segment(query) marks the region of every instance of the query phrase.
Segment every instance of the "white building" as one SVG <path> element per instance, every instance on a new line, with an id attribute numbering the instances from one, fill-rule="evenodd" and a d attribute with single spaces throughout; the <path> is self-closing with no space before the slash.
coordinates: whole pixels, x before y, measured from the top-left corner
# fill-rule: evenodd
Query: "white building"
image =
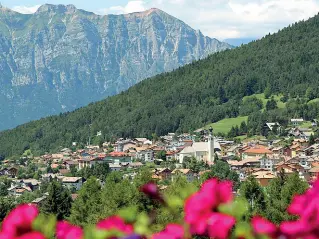
<path id="1" fill-rule="evenodd" d="M 83 178 L 81 177 L 64 177 L 62 180 L 62 184 L 67 187 L 71 190 L 72 189 L 80 190 L 83 184 Z"/>
<path id="2" fill-rule="evenodd" d="M 117 163 L 109 163 L 109 167 L 111 171 L 120 171 L 122 168 L 121 164 Z"/>
<path id="3" fill-rule="evenodd" d="M 194 157 L 199 161 L 204 161 L 211 162 L 211 164 L 214 160 L 214 156 L 216 152 L 221 151 L 220 143 L 215 140 L 210 140 L 207 142 L 195 142 L 190 146 L 184 148 L 179 154 L 179 162 L 182 163 L 185 157 Z"/>
<path id="4" fill-rule="evenodd" d="M 297 126 L 303 123 L 305 121 L 301 118 L 299 119 L 291 119 L 291 123 L 292 125 Z"/>
<path id="5" fill-rule="evenodd" d="M 154 154 L 153 150 L 142 150 L 138 152 L 136 152 L 136 157 L 135 155 L 136 159 L 137 159 L 143 162 L 152 162 L 154 159 Z"/>

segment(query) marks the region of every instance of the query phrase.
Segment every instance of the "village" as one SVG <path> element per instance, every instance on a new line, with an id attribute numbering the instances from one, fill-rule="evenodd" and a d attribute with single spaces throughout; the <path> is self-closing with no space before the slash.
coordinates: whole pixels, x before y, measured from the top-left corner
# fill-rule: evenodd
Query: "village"
<path id="1" fill-rule="evenodd" d="M 319 172 L 319 141 L 309 139 L 314 135 L 314 130 L 318 124 L 314 120 L 308 128 L 301 128 L 302 119 L 292 119 L 288 137 L 279 137 L 272 139 L 257 137 L 247 141 L 238 142 L 226 140 L 220 137 L 215 137 L 212 129 L 199 129 L 192 134 L 186 133 L 179 135 L 172 133 L 160 137 L 156 140 L 151 140 L 144 138 L 125 139 L 121 138 L 117 139 L 115 143 L 105 142 L 102 147 L 94 145 L 89 145 L 83 149 L 79 149 L 74 151 L 69 148 L 65 148 L 54 154 L 46 154 L 35 158 L 30 151 L 25 153 L 17 163 L 10 160 L 2 160 L 0 167 L 0 176 L 6 177 L 11 180 L 11 186 L 7 189 L 10 196 L 18 197 L 27 192 L 32 192 L 39 189 L 42 183 L 49 182 L 54 179 L 58 180 L 73 193 L 71 197 L 76 198 L 77 193 L 87 179 L 83 177 L 74 176 L 77 172 L 87 168 L 98 167 L 102 164 L 107 164 L 110 172 L 116 171 L 122 173 L 123 177 L 133 179 L 142 167 L 148 166 L 152 171 L 152 178 L 159 182 L 168 182 L 174 179 L 176 175 L 184 175 L 189 182 L 199 179 L 201 175 L 209 170 L 209 166 L 213 165 L 217 159 L 227 162 L 231 170 L 236 171 L 241 182 L 245 181 L 250 176 L 255 177 L 261 186 L 267 186 L 271 180 L 277 177 L 280 173 L 289 174 L 298 173 L 300 178 L 311 184 Z M 206 170 L 198 171 L 188 168 L 185 162 L 192 159 L 203 163 L 207 166 Z M 265 128 L 271 132 L 275 126 L 280 129 L 279 123 L 266 123 Z M 45 193 L 39 198 L 35 199 L 32 203 L 39 203 L 47 197 Z M 164 183 L 161 189 L 166 189 Z"/>

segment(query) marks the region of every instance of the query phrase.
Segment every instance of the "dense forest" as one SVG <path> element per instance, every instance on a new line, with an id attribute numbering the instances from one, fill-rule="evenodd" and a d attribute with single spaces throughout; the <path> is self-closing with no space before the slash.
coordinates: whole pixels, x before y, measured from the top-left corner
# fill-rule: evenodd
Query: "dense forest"
<path id="1" fill-rule="evenodd" d="M 244 113 L 242 97 L 263 92 L 274 94 L 281 93 L 289 99 L 303 98 L 307 93 L 312 98 L 319 98 L 319 37 L 319 15 L 313 18 L 292 25 L 272 35 L 268 35 L 259 40 L 232 50 L 214 54 L 203 60 L 193 63 L 169 73 L 165 73 L 144 81 L 124 92 L 118 95 L 77 110 L 73 112 L 50 117 L 29 123 L 8 131 L 0 132 L 0 155 L 7 156 L 14 154 L 20 154 L 30 148 L 33 153 L 37 154 L 55 150 L 61 146 L 69 146 L 74 142 L 86 144 L 90 131 L 92 135 L 102 130 L 104 139 L 109 139 L 113 137 L 144 136 L 149 136 L 153 133 L 161 135 L 171 132 L 185 132 L 194 130 L 208 123 L 217 121 L 227 117 L 235 117 Z M 275 117 L 279 114 L 303 117 L 291 111 L 297 110 L 301 114 L 310 114 L 309 117 L 317 117 L 319 110 L 316 102 L 310 109 L 301 102 L 299 106 L 290 107 L 282 112 L 270 113 L 277 110 L 270 104 L 268 114 Z M 245 112 L 249 115 L 253 112 Z"/>

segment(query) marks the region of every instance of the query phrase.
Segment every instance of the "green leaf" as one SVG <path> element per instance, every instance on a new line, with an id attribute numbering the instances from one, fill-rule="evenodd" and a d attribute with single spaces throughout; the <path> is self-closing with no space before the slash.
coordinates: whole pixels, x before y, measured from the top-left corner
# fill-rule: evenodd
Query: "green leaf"
<path id="1" fill-rule="evenodd" d="M 132 207 L 125 208 L 120 210 L 118 214 L 121 218 L 122 218 L 128 223 L 134 223 L 137 219 L 138 211 L 138 207 L 136 206 L 130 206 Z"/>
<path id="2" fill-rule="evenodd" d="M 178 208 L 179 207 L 183 207 L 184 203 L 183 199 L 179 198 L 181 197 L 175 196 L 171 196 L 166 200 L 168 204 L 168 206 L 169 208 L 174 209 Z"/>
<path id="3" fill-rule="evenodd" d="M 254 238 L 252 234 L 252 230 L 250 225 L 248 224 L 250 223 L 244 222 L 239 222 L 236 226 L 234 234 L 235 234 L 235 238 L 239 238 L 252 239 Z"/>
<path id="4" fill-rule="evenodd" d="M 136 223 L 134 224 L 135 232 L 138 234 L 143 235 L 147 235 L 151 233 L 149 229 L 150 221 L 150 220 L 147 214 L 143 212 L 138 215 Z"/>
<path id="5" fill-rule="evenodd" d="M 56 221 L 57 223 L 56 217 L 53 215 L 49 215 L 49 216 L 42 214 L 40 214 L 33 223 L 32 228 L 33 226 L 33 229 L 42 233 L 44 234 L 46 238 L 53 238 L 55 233 Z"/>
<path id="6" fill-rule="evenodd" d="M 94 226 L 89 226 L 85 228 L 84 233 L 84 239 L 101 239 L 118 238 L 122 237 L 125 235 L 121 232 L 116 230 L 100 230 L 98 229 Z"/>
<path id="7" fill-rule="evenodd" d="M 237 200 L 229 204 L 224 204 L 222 205 L 218 208 L 220 212 L 225 214 L 233 216 L 238 220 L 242 219 L 243 216 L 247 213 L 248 209 L 248 204 L 246 200 L 242 199 L 237 199 Z"/>

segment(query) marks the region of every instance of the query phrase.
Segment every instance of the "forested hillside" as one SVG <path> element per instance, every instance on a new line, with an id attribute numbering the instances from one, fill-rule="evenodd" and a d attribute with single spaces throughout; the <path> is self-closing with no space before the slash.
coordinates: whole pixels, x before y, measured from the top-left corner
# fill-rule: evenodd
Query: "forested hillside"
<path id="1" fill-rule="evenodd" d="M 69 113 L 62 114 L 58 116 L 50 117 L 21 126 L 13 130 L 2 132 L 0 136 L 0 154 L 7 156 L 23 152 L 26 148 L 30 148 L 37 153 L 54 150 L 61 146 L 70 146 L 72 142 L 86 143 L 88 138 L 90 124 L 92 135 L 101 130 L 106 139 L 115 136 L 149 136 L 154 132 L 158 135 L 162 135 L 168 132 L 193 130 L 209 123 L 217 121 L 226 117 L 234 117 L 238 116 L 243 106 L 242 97 L 267 91 L 273 94 L 282 93 L 288 98 L 304 97 L 306 93 L 313 98 L 319 97 L 319 37 L 319 15 L 307 21 L 298 23 L 284 29 L 273 35 L 268 35 L 262 39 L 235 49 L 211 55 L 207 59 L 196 62 L 169 73 L 162 74 L 144 81 L 124 92 L 118 95 Z M 288 115 L 305 114 L 312 113 L 308 117 L 317 116 L 318 108 L 314 103 L 309 109 L 303 105 L 294 107 L 295 112 L 285 109 L 273 115 L 287 114 Z"/>

